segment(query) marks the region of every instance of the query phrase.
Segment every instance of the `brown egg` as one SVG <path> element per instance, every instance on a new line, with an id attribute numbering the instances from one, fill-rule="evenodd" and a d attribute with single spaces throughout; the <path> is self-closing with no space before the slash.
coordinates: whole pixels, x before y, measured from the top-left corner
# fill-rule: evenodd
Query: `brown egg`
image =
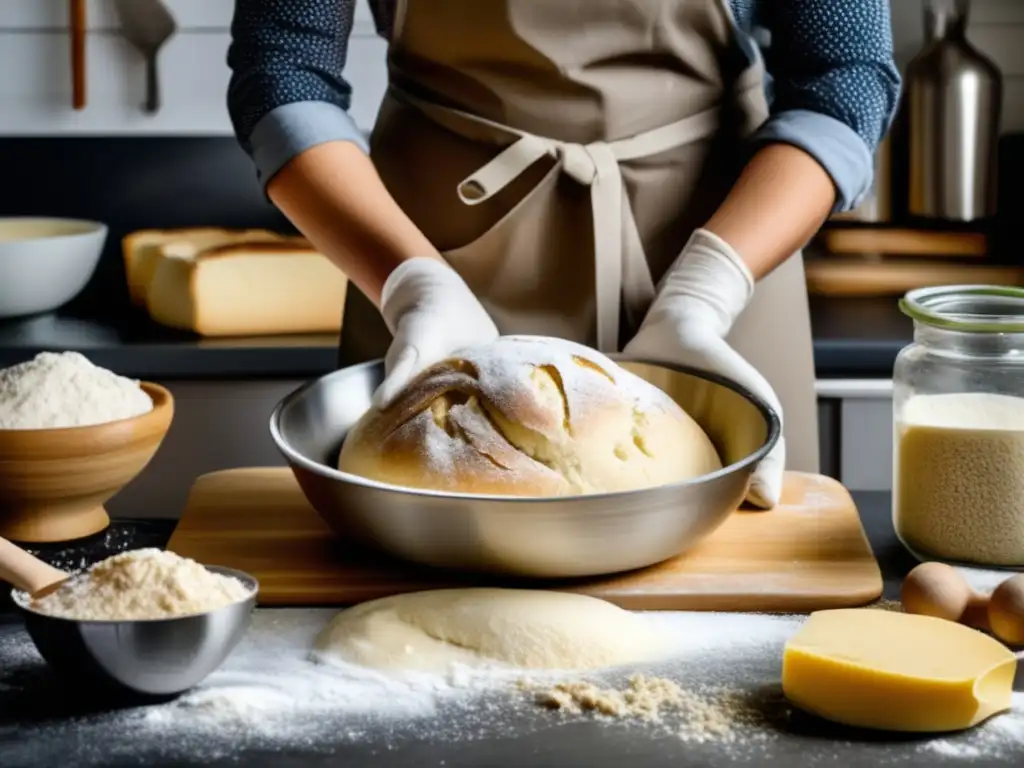
<path id="1" fill-rule="evenodd" d="M 988 618 L 991 631 L 1001 640 L 1010 645 L 1024 645 L 1024 574 L 1019 574 L 1004 581 L 993 591 L 988 608 Z"/>
<path id="2" fill-rule="evenodd" d="M 952 621 L 960 621 L 969 605 L 976 596 L 963 576 L 951 566 L 936 562 L 928 562 L 915 567 L 904 580 L 901 591 L 901 601 L 906 612 L 936 617 Z"/>

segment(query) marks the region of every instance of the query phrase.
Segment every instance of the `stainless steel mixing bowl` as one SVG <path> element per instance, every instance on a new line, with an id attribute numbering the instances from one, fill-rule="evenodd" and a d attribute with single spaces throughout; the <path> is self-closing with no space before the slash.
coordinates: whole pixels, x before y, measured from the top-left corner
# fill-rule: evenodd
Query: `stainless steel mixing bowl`
<path id="1" fill-rule="evenodd" d="M 165 619 L 84 621 L 51 616 L 31 609 L 31 597 L 17 589 L 11 594 L 24 619 L 29 634 L 43 658 L 62 675 L 85 684 L 99 685 L 104 692 L 151 697 L 173 696 L 192 688 L 220 666 L 241 640 L 247 628 L 258 590 L 257 580 L 244 572 L 217 566 L 207 566 L 208 570 L 238 579 L 248 588 L 250 595 L 245 600 L 205 613 Z"/>
<path id="2" fill-rule="evenodd" d="M 491 495 L 455 494 L 399 487 L 376 482 L 334 469 L 344 435 L 370 407 L 372 394 L 384 377 L 383 361 L 373 361 L 333 372 L 307 384 L 285 397 L 271 415 L 270 431 L 311 505 L 336 532 L 348 538 L 354 537 L 407 560 L 438 567 L 547 578 L 595 576 L 644 567 L 683 553 L 718 528 L 743 500 L 753 470 L 780 438 L 780 418 L 768 405 L 735 383 L 690 369 L 618 358 L 619 364 L 669 393 L 708 433 L 726 466 L 717 472 L 688 481 L 641 490 L 570 497 L 527 498 Z"/>

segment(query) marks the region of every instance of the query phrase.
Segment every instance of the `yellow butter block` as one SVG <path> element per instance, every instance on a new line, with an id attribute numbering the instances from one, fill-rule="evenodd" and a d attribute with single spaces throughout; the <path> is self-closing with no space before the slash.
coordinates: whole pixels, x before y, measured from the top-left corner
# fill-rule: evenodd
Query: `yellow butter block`
<path id="1" fill-rule="evenodd" d="M 1017 659 L 1006 647 L 986 634 L 959 624 L 932 617 L 869 609 L 843 609 L 815 612 L 785 645 L 782 675 L 783 691 L 796 707 L 832 721 L 851 726 L 905 732 L 940 732 L 966 729 L 1010 707 Z"/>

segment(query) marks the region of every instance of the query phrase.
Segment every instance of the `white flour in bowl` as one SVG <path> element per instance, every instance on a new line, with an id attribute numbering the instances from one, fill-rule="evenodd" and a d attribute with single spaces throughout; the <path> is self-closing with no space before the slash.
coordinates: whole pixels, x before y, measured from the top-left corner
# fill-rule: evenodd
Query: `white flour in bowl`
<path id="1" fill-rule="evenodd" d="M 0 370 L 0 429 L 13 430 L 61 428 L 94 425 L 138 416 L 153 410 L 152 400 L 137 382 L 95 365 L 79 352 L 42 352 L 29 361 Z"/>
<path id="2" fill-rule="evenodd" d="M 243 600 L 250 596 L 250 590 L 237 579 L 213 572 L 193 560 L 181 557 L 171 552 L 153 548 L 134 550 L 117 554 L 98 563 L 83 573 L 72 577 L 53 592 L 31 602 L 32 609 L 48 615 L 77 620 L 140 620 L 161 619 L 208 612 Z"/>

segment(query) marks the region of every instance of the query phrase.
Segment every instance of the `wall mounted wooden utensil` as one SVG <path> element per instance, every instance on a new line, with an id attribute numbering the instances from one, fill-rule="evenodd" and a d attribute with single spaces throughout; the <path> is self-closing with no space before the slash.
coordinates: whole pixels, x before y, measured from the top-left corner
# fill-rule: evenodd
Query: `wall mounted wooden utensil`
<path id="1" fill-rule="evenodd" d="M 86 104 L 86 35 L 87 29 L 86 0 L 69 0 L 70 55 L 73 97 L 73 108 L 77 110 L 83 109 Z"/>

